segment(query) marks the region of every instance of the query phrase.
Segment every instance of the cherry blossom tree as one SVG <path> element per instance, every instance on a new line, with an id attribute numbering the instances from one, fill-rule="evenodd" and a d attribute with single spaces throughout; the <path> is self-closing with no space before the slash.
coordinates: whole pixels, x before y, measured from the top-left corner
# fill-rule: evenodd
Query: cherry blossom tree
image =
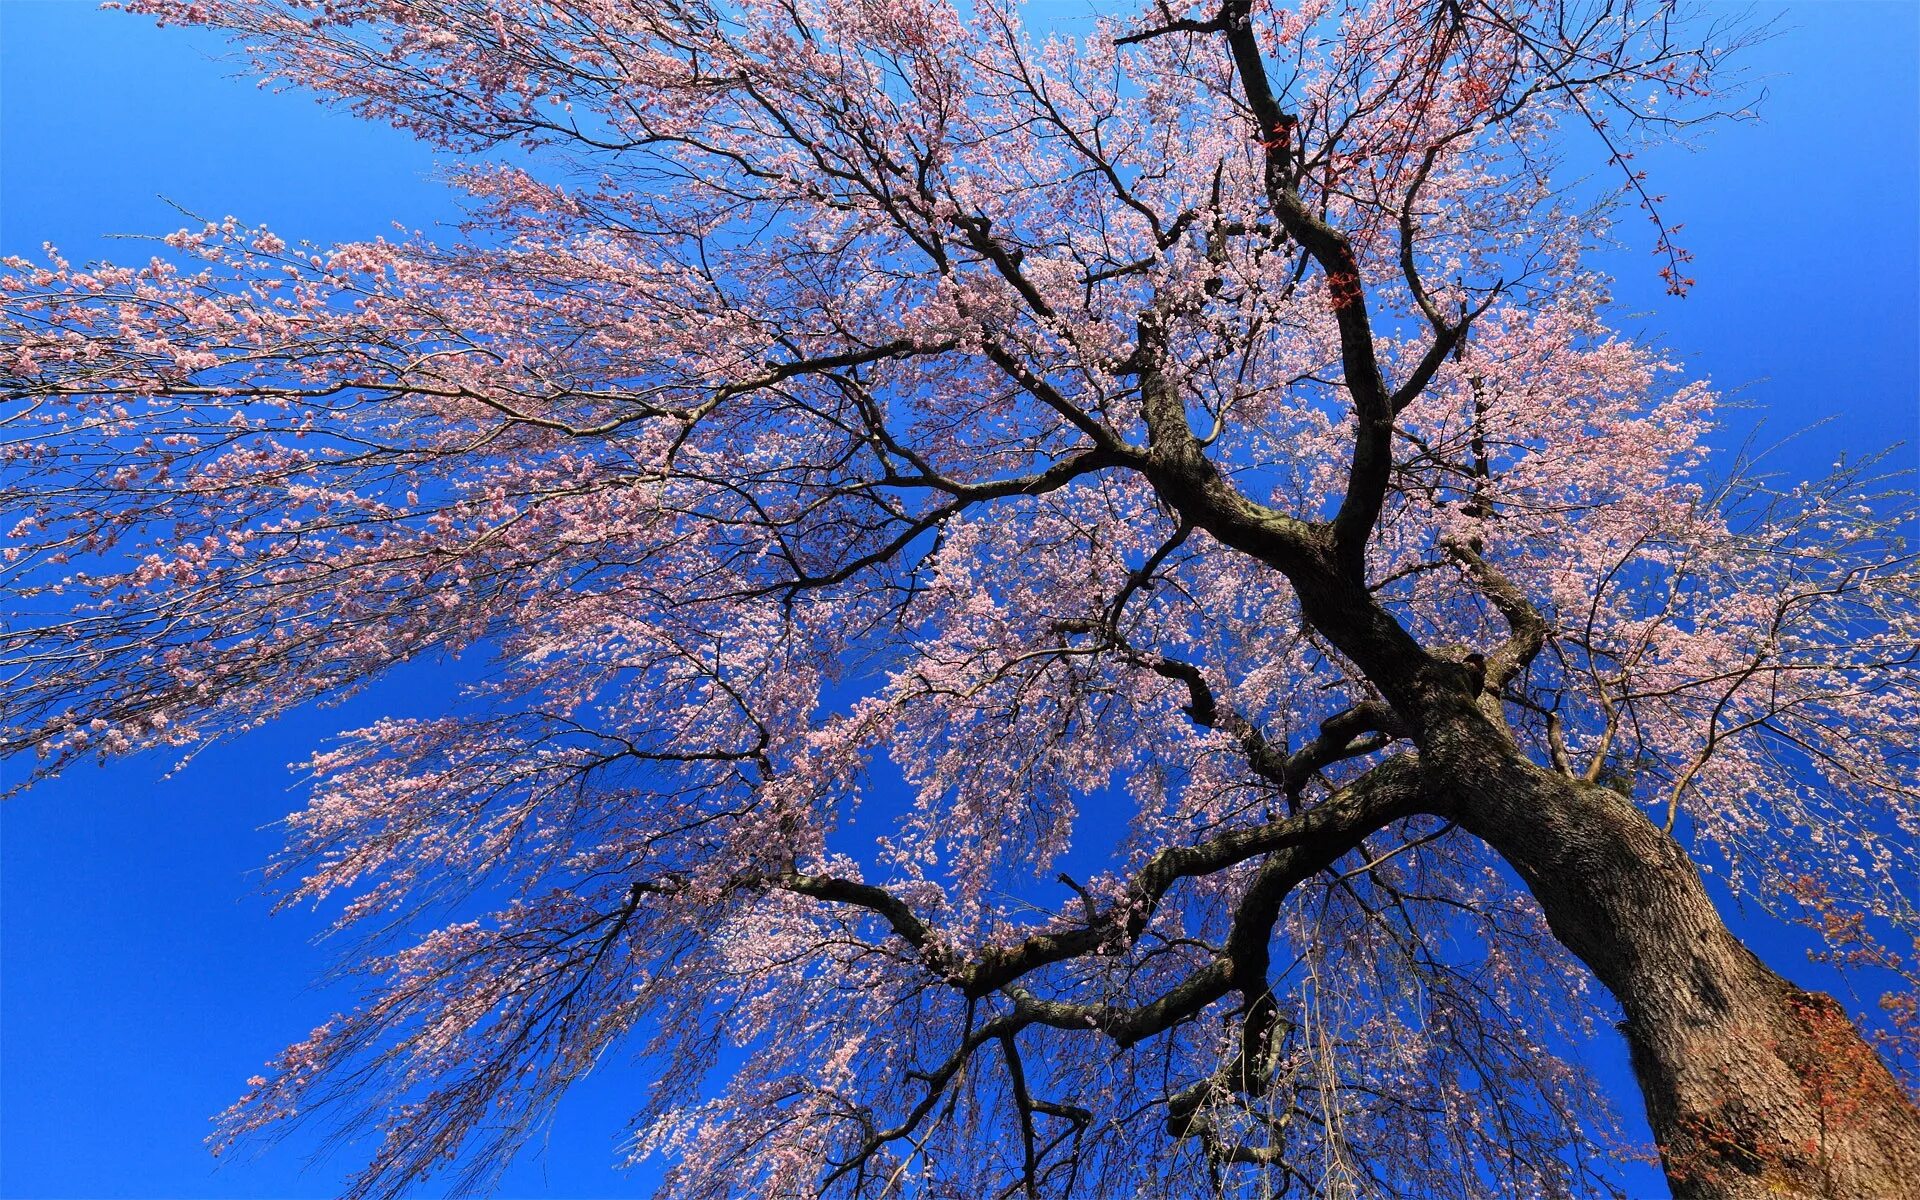
<path id="1" fill-rule="evenodd" d="M 268 78 L 314 90 L 453 152 L 472 215 L 453 235 L 311 248 L 228 219 L 178 233 L 145 265 L 11 261 L 1 284 L 8 596 L 0 745 L 51 774 L 92 758 L 203 746 L 429 654 L 488 664 L 454 712 L 375 723 L 316 753 L 278 878 L 369 937 L 364 1000 L 282 1054 L 225 1118 L 235 1137 L 319 1110 L 380 1135 L 354 1194 L 390 1196 L 451 1162 L 479 1187 L 573 1082 L 613 1053 L 640 1055 L 633 1154 L 659 1157 L 672 1196 L 1562 1195 L 1607 1192 L 1625 1142 L 1575 1051 L 1617 1021 L 1677 1196 L 1895 1196 L 1920 1179 L 1920 1119 L 1907 1090 L 1920 800 L 1920 594 L 1901 483 L 1866 460 L 1802 485 L 1708 456 L 1716 397 L 1661 353 L 1610 330 L 1608 284 L 1587 259 L 1614 212 L 1644 211 L 1669 286 L 1684 291 L 1686 259 L 1631 153 L 1731 104 L 1725 61 L 1742 37 L 1645 0 L 1166 0 L 1049 37 L 997 0 L 136 0 L 135 10 L 233 31 Z M 1864 1024 L 1762 965 L 1720 918 L 1702 877 L 1812 927 L 1889 997 Z"/>

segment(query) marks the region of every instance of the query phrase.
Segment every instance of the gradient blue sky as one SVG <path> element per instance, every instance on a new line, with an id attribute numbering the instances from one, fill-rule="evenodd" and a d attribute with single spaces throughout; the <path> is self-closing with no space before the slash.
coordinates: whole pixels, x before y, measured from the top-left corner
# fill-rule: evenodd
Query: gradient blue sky
<path id="1" fill-rule="evenodd" d="M 84 769 L 0 807 L 0 1198 L 297 1197 L 332 1195 L 356 1156 L 351 1149 L 313 1165 L 309 1134 L 217 1170 L 201 1143 L 209 1122 L 271 1054 L 347 998 L 312 984 L 335 959 L 307 913 L 271 915 L 256 872 L 277 844 L 271 823 L 298 802 L 287 767 L 332 733 L 381 712 L 430 713 L 452 693 L 453 672 L 420 664 L 337 709 L 314 709 L 204 755 L 170 780 L 158 759 Z M 1662 338 L 1693 368 L 1755 405 L 1774 434 L 1837 415 L 1781 453 L 1781 467 L 1813 469 L 1838 453 L 1906 442 L 1900 461 L 1913 465 L 1920 377 L 1920 4 L 1828 1 L 1785 6 L 1778 36 L 1749 57 L 1771 93 L 1760 121 L 1718 129 L 1695 154 L 1665 153 L 1646 161 L 1696 256 L 1697 291 L 1679 303 L 1664 297 L 1645 243 L 1614 257 L 1626 329 Z M 396 133 L 235 78 L 217 40 L 63 0 L 0 0 L 0 253 L 33 253 L 50 240 L 73 259 L 146 257 L 146 247 L 106 240 L 103 233 L 161 233 L 184 223 L 170 203 L 202 216 L 235 215 L 314 242 L 366 237 L 447 220 L 455 210 L 432 182 L 435 156 Z M 608 1169 L 641 1081 L 614 1063 L 566 1099 L 547 1141 L 513 1168 L 505 1196 L 609 1197 L 647 1194 L 650 1172 L 622 1176 Z M 1792 936 L 1751 923 L 1743 928 L 1779 967 L 1814 983 Z M 1601 1046 L 1598 1063 L 1630 1121 L 1640 1121 L 1617 1046 Z M 1661 1194 L 1656 1175 L 1640 1172 L 1648 1195 Z"/>

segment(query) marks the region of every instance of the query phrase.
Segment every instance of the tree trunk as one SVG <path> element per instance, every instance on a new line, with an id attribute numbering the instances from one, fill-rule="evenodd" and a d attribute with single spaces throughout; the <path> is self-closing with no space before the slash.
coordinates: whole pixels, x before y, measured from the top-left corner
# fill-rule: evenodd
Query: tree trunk
<path id="1" fill-rule="evenodd" d="M 1555 937 L 1595 973 L 1625 1011 L 1621 1027 L 1673 1193 L 1682 1200 L 1818 1197 L 1836 1200 L 1920 1200 L 1920 1111 L 1831 997 L 1798 989 L 1766 967 L 1724 926 L 1687 852 L 1625 797 L 1538 766 L 1519 750 L 1505 728 L 1497 698 L 1478 695 L 1481 684 L 1464 666 L 1432 658 L 1365 587 L 1340 570 L 1330 553 L 1291 561 L 1270 554 L 1265 561 L 1288 574 L 1307 620 L 1363 670 L 1411 731 L 1434 810 L 1455 819 L 1512 865 L 1540 903 Z M 1269 535 L 1198 482 L 1157 482 L 1174 507 L 1212 517 L 1202 524 L 1223 541 L 1259 557 Z M 1512 624 L 1540 620 L 1517 590 L 1496 579 L 1490 597 Z"/>
<path id="2" fill-rule="evenodd" d="M 1673 1193 L 1679 1198 L 1831 1197 L 1837 1200 L 1920 1197 L 1920 1111 L 1830 996 L 1800 990 L 1770 970 L 1725 927 L 1685 851 L 1628 800 L 1605 788 L 1575 782 L 1531 763 L 1470 704 L 1458 704 L 1449 718 L 1428 725 L 1421 743 L 1428 784 L 1446 798 L 1463 827 L 1486 841 L 1515 868 L 1538 900 L 1556 937 L 1593 970 L 1626 1012 L 1622 1029 Z"/>

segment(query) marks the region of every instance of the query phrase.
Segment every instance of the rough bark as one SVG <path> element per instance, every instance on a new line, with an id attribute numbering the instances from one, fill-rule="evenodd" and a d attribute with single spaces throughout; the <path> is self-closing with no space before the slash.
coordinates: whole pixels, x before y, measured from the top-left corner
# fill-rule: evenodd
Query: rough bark
<path id="1" fill-rule="evenodd" d="M 1686 852 L 1629 801 L 1608 789 L 1571 781 L 1520 758 L 1478 714 L 1461 717 L 1430 734 L 1424 749 L 1432 785 L 1447 791 L 1462 825 L 1503 854 L 1539 900 L 1555 936 L 1594 971 L 1625 1011 L 1621 1027 L 1675 1197 L 1730 1198 L 1796 1196 L 1848 1198 L 1920 1196 L 1920 1112 L 1831 997 L 1801 990 L 1768 968 L 1726 928 Z"/>
<path id="2" fill-rule="evenodd" d="M 1920 1196 L 1920 1109 L 1831 997 L 1798 988 L 1766 966 L 1726 927 L 1685 849 L 1625 797 L 1536 765 L 1515 745 L 1500 722 L 1498 700 L 1477 696 L 1462 667 L 1426 656 L 1389 614 L 1329 565 L 1324 574 L 1293 572 L 1308 618 L 1355 659 L 1411 728 L 1434 806 L 1492 847 L 1515 869 L 1541 905 L 1555 937 L 1592 970 L 1624 1010 L 1621 1027 L 1673 1193 L 1680 1200 L 1742 1200 L 1788 1196 L 1860 1200 Z"/>

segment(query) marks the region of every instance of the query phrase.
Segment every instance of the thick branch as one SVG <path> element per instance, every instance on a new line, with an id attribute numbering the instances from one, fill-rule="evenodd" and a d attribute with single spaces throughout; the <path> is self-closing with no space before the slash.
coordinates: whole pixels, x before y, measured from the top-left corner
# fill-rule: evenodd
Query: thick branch
<path id="1" fill-rule="evenodd" d="M 1228 0 L 1222 10 L 1225 34 L 1263 150 L 1265 187 L 1270 207 L 1286 231 L 1325 272 L 1341 344 L 1343 375 L 1355 408 L 1355 439 L 1346 492 L 1333 522 L 1336 557 L 1350 578 L 1360 578 L 1364 569 L 1364 547 L 1382 508 L 1391 470 L 1393 401 L 1380 366 L 1357 259 L 1348 238 L 1309 209 L 1295 188 L 1292 138 L 1298 119 L 1283 111 L 1272 89 L 1251 20 L 1252 0 Z"/>
<path id="2" fill-rule="evenodd" d="M 1213 874 L 1262 855 L 1274 856 L 1256 879 L 1257 900 L 1251 921 L 1304 878 L 1332 863 L 1368 835 L 1419 810 L 1419 796 L 1408 758 L 1402 757 L 1380 764 L 1323 802 L 1288 818 L 1223 833 L 1192 846 L 1162 848 L 1130 880 L 1124 900 L 1093 914 L 1082 927 L 1033 934 L 1011 947 L 987 947 L 970 960 L 941 945 L 934 933 L 907 904 L 882 887 L 824 875 L 791 872 L 759 880 L 763 885 L 873 912 L 947 981 L 974 998 L 1011 987 L 1017 979 L 1041 967 L 1096 952 L 1107 944 L 1137 940 L 1165 894 L 1181 879 Z M 1233 974 L 1224 960 L 1196 973 L 1166 998 L 1141 1010 L 1043 1001 L 1026 996 L 1020 1001 L 1040 1022 L 1073 1028 L 1102 1027 L 1117 1036 L 1140 1029 L 1139 1038 L 1165 1027 L 1152 1012 L 1190 1012 L 1224 994 Z"/>
<path id="3" fill-rule="evenodd" d="M 1472 546 L 1461 540 L 1450 538 L 1444 544 L 1445 551 L 1459 563 L 1478 588 L 1502 615 L 1509 628 L 1509 637 L 1487 661 L 1485 687 L 1497 696 L 1511 679 L 1525 669 L 1542 648 L 1548 633 L 1547 622 L 1523 590 Z"/>

